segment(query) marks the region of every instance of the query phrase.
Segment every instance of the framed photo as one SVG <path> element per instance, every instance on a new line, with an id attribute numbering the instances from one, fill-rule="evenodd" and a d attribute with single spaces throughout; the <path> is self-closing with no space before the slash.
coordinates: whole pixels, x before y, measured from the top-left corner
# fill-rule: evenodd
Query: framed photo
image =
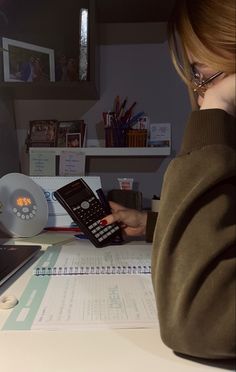
<path id="1" fill-rule="evenodd" d="M 79 133 L 67 133 L 66 136 L 66 147 L 81 147 L 81 134 Z"/>
<path id="2" fill-rule="evenodd" d="M 55 147 L 57 142 L 57 128 L 58 124 L 57 120 L 32 120 L 34 121 L 30 121 L 30 129 L 29 134 L 28 147 Z"/>
<path id="3" fill-rule="evenodd" d="M 66 147 L 81 147 L 81 134 L 79 133 L 66 133 Z"/>
<path id="4" fill-rule="evenodd" d="M 170 147 L 171 145 L 171 124 L 169 123 L 152 123 L 150 124 L 149 141 L 149 147 Z"/>
<path id="5" fill-rule="evenodd" d="M 19 41 L 6 38 L 2 37 L 3 57 L 3 73 L 5 82 L 32 82 L 51 81 L 55 81 L 55 73 L 54 50 Z"/>
<path id="6" fill-rule="evenodd" d="M 85 128 L 86 126 L 84 122 L 84 120 L 71 120 L 69 121 L 59 121 L 58 126 L 57 146 L 60 147 L 67 147 L 67 134 L 80 134 L 80 146 L 78 147 L 84 147 Z"/>

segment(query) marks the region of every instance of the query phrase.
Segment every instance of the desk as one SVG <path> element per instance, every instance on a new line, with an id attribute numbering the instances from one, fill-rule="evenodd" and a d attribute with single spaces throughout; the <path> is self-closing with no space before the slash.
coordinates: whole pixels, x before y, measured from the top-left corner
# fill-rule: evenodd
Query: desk
<path id="1" fill-rule="evenodd" d="M 166 372 L 200 372 L 230 370 L 234 370 L 223 363 L 217 366 L 207 365 L 179 357 L 175 354 L 162 343 L 157 329 L 114 329 L 108 330 L 68 331 L 0 331 L 0 366 L 2 372 L 116 372 L 120 371 L 127 372 L 155 371 Z M 31 275 L 28 263 L 28 268 L 21 269 L 15 277 L 8 280 L 0 289 L 0 294 L 13 294 L 19 299 Z M 0 329 L 8 317 L 11 310 L 0 310 Z"/>

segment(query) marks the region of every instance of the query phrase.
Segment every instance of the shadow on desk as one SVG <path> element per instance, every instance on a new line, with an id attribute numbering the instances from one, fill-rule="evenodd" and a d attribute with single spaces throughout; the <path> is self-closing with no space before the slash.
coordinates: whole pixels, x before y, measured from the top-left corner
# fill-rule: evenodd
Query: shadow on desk
<path id="1" fill-rule="evenodd" d="M 188 360 L 201 364 L 213 367 L 225 369 L 225 370 L 236 371 L 236 359 L 222 359 L 216 360 L 200 358 L 197 358 L 185 355 L 180 353 L 174 352 L 175 355 L 184 359 Z"/>

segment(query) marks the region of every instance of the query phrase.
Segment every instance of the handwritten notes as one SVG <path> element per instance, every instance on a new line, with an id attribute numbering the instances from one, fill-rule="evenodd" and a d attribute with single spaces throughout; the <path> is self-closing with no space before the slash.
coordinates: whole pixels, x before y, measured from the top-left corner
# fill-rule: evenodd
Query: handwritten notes
<path id="1" fill-rule="evenodd" d="M 32 176 L 55 176 L 56 174 L 56 155 L 55 151 L 44 151 L 39 148 L 31 149 L 30 156 L 30 165 L 29 174 Z"/>
<path id="2" fill-rule="evenodd" d="M 30 148 L 29 172 L 30 176 L 85 176 L 85 153 L 81 152 L 66 150 L 58 150 L 58 148 L 51 149 L 35 148 Z"/>
<path id="3" fill-rule="evenodd" d="M 59 174 L 61 176 L 83 176 L 85 173 L 85 154 L 76 152 L 64 151 L 62 151 L 60 155 L 60 159 Z"/>

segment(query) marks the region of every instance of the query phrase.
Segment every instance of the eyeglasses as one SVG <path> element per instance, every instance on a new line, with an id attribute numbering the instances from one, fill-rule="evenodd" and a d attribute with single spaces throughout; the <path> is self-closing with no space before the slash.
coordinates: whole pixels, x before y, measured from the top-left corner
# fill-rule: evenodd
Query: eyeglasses
<path id="1" fill-rule="evenodd" d="M 191 65 L 191 71 L 190 69 L 191 78 L 191 82 L 194 93 L 195 92 L 201 96 L 204 97 L 204 95 L 206 91 L 208 88 L 208 86 L 212 81 L 223 73 L 222 71 L 219 71 L 211 76 L 205 80 L 203 78 L 201 75 L 201 73 L 196 70 L 194 66 L 195 65 Z"/>

